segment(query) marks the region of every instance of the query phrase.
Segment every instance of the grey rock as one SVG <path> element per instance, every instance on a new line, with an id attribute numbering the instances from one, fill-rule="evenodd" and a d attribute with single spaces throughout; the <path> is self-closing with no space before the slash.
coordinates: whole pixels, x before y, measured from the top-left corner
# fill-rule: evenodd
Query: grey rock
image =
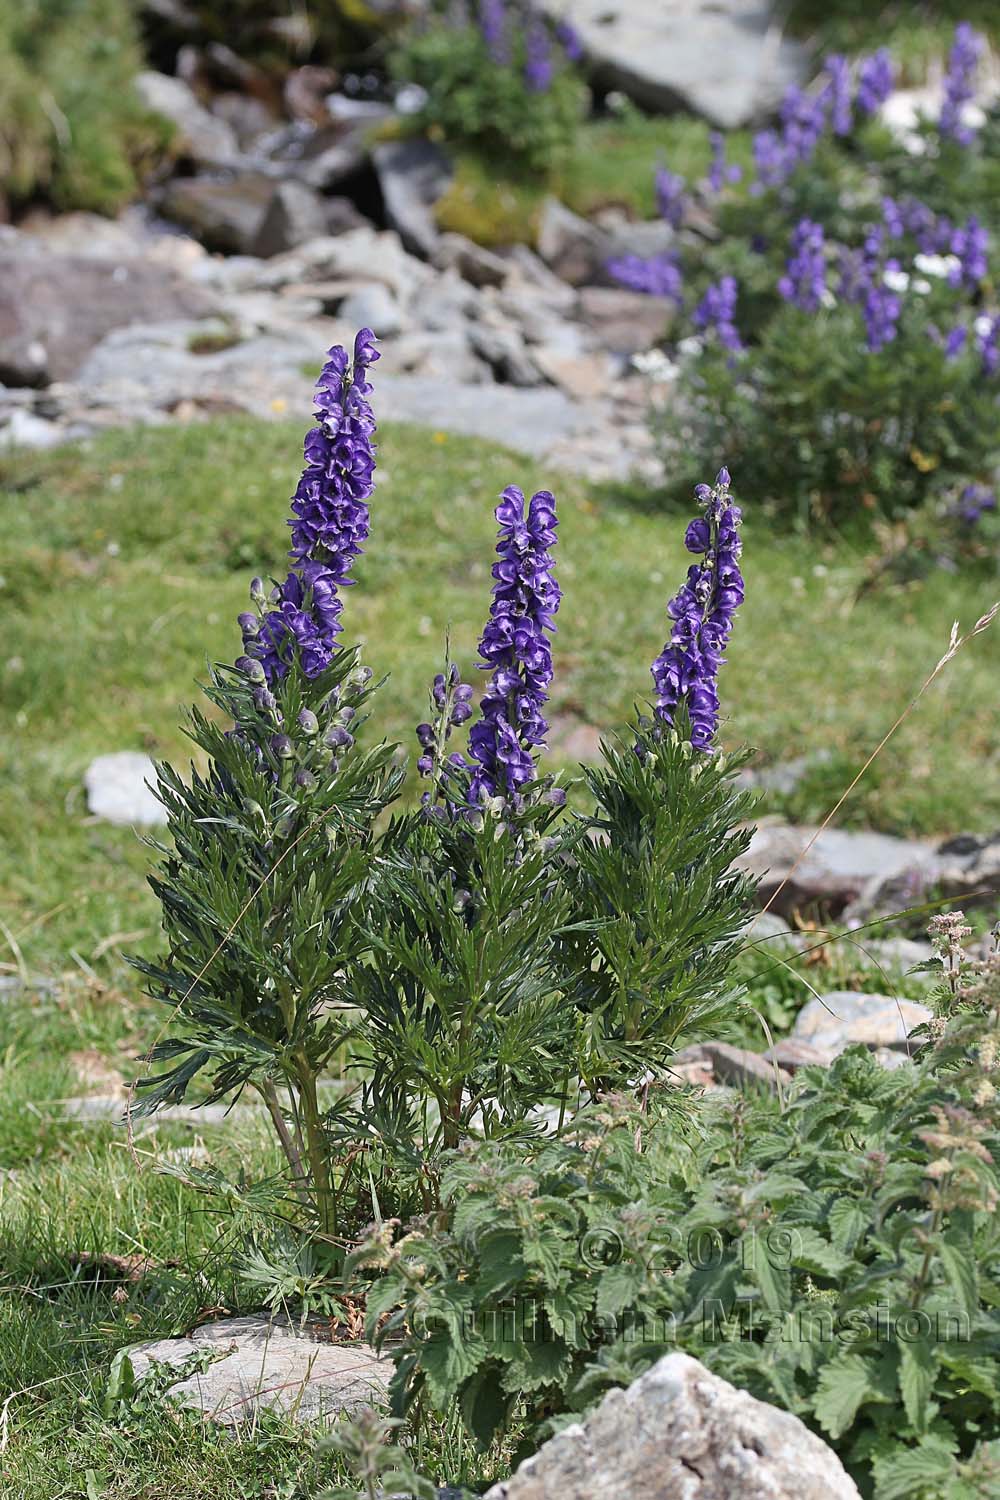
<path id="1" fill-rule="evenodd" d="M 667 1354 L 627 1389 L 611 1391 L 583 1422 L 570 1425 L 521 1465 L 512 1478 L 488 1490 L 485 1500 L 819 1500 L 859 1500 L 858 1491 L 833 1452 L 795 1416 L 759 1401 L 729 1384 L 683 1353 Z"/>
<path id="2" fill-rule="evenodd" d="M 974 835 L 960 835 L 937 846 L 932 855 L 916 869 L 902 872 L 875 872 L 845 913 L 845 920 L 855 923 L 892 912 L 914 903 L 932 891 L 947 897 L 957 905 L 993 905 L 1000 887 L 1000 834 L 981 838 Z"/>
<path id="3" fill-rule="evenodd" d="M 764 822 L 756 830 L 749 851 L 735 863 L 761 879 L 757 894 L 762 902 L 775 898 L 772 904 L 778 914 L 788 915 L 799 907 L 816 906 L 835 917 L 845 912 L 845 920 L 853 920 L 848 908 L 876 881 L 883 885 L 888 879 L 908 881 L 916 894 L 938 867 L 932 844 L 910 841 L 879 833 L 850 831 L 828 828 L 818 833 L 815 827 Z"/>
<path id="4" fill-rule="evenodd" d="M 12 339 L 43 342 L 48 352 L 48 368 L 53 381 L 72 379 L 85 357 L 109 331 L 148 318 L 151 307 L 163 318 L 210 316 L 217 310 L 214 298 L 168 269 L 146 259 L 113 259 L 42 252 L 25 255 L 0 249 L 0 340 Z"/>
<path id="5" fill-rule="evenodd" d="M 164 1106 L 147 1120 L 143 1119 L 144 1128 L 153 1128 L 158 1124 L 182 1124 L 197 1128 L 223 1125 L 229 1122 L 236 1123 L 259 1111 L 250 1106 L 243 1105 L 232 1108 L 219 1104 L 191 1105 Z M 126 1116 L 127 1102 L 122 1094 L 73 1097 L 58 1101 L 58 1114 L 60 1118 L 95 1124 L 105 1123 L 120 1124 Z"/>
<path id="6" fill-rule="evenodd" d="M 312 281 L 347 280 L 359 284 L 380 282 L 393 292 L 402 307 L 408 305 L 417 293 L 427 287 L 433 275 L 423 263 L 405 251 L 398 236 L 393 231 L 379 232 L 368 226 L 340 234 L 321 237 L 267 262 L 252 259 L 242 263 L 228 281 L 231 290 L 273 291 L 291 283 L 307 284 Z"/>
<path id="7" fill-rule="evenodd" d="M 267 258 L 295 248 L 299 245 L 320 237 L 328 233 L 328 217 L 325 204 L 318 194 L 304 184 L 293 180 L 288 180 L 277 185 L 272 192 L 252 242 L 251 253 L 256 256 Z"/>
<path id="8" fill-rule="evenodd" d="M 433 143 L 421 138 L 379 144 L 372 150 L 372 160 L 380 185 L 387 222 L 398 232 L 406 249 L 428 259 L 435 251 L 439 237 L 432 209 L 451 181 L 452 169 L 448 156 Z"/>
<path id="9" fill-rule="evenodd" d="M 610 8 L 605 0 L 543 0 L 548 13 L 568 17 L 580 35 L 590 69 L 599 84 L 622 91 L 645 108 L 661 112 L 685 107 L 722 128 L 739 127 L 769 112 L 790 84 L 804 81 L 808 58 L 803 48 L 782 36 L 775 8 L 765 0 L 670 0 L 619 0 Z"/>
<path id="10" fill-rule="evenodd" d="M 379 338 L 391 337 L 403 331 L 404 320 L 396 300 L 390 291 L 380 283 L 375 282 L 348 295 L 340 306 L 339 315 L 343 320 L 358 327 L 370 327 Z"/>
<path id="11" fill-rule="evenodd" d="M 166 811 L 146 785 L 147 781 L 156 782 L 155 766 L 151 759 L 141 752 L 122 751 L 99 756 L 90 763 L 84 776 L 88 807 L 93 815 L 115 824 L 155 826 L 167 824 Z"/>
<path id="12" fill-rule="evenodd" d="M 457 270 L 449 269 L 429 284 L 412 309 L 413 316 L 423 329 L 434 331 L 454 330 L 478 312 L 479 298 L 475 289 L 459 275 Z"/>
<path id="13" fill-rule="evenodd" d="M 621 355 L 631 355 L 648 349 L 663 340 L 676 318 L 676 305 L 668 299 L 643 295 L 624 288 L 594 287 L 583 287 L 579 294 L 578 315 L 604 348 Z"/>
<path id="14" fill-rule="evenodd" d="M 46 386 L 50 382 L 48 351 L 42 340 L 22 333 L 0 340 L 0 384 L 13 387 L 36 388 Z"/>
<path id="15" fill-rule="evenodd" d="M 740 773 L 741 784 L 780 795 L 790 795 L 801 783 L 811 770 L 830 761 L 832 753 L 822 749 L 812 754 L 799 757 L 764 768 L 749 768 Z"/>
<path id="16" fill-rule="evenodd" d="M 828 1047 L 819 1047 L 801 1037 L 792 1036 L 781 1040 L 762 1054 L 765 1060 L 772 1061 L 792 1075 L 803 1067 L 814 1065 L 827 1066 L 832 1061 L 836 1053 Z"/>
<path id="17" fill-rule="evenodd" d="M 378 1357 L 368 1344 L 331 1342 L 327 1325 L 316 1319 L 303 1328 L 284 1317 L 249 1316 L 229 1318 L 198 1327 L 186 1338 L 166 1339 L 132 1346 L 128 1352 L 134 1371 L 139 1378 L 149 1370 L 153 1361 L 176 1367 L 200 1353 L 211 1352 L 220 1355 L 203 1371 L 185 1377 L 167 1389 L 169 1397 L 204 1413 L 219 1424 L 231 1428 L 251 1420 L 262 1409 L 277 1410 L 302 1422 L 342 1415 L 355 1415 L 364 1407 L 385 1405 L 387 1384 L 394 1368 L 390 1360 Z"/>
<path id="18" fill-rule="evenodd" d="M 203 107 L 187 84 L 180 79 L 153 71 L 141 71 L 135 79 L 135 88 L 147 109 L 169 120 L 175 129 L 175 145 L 182 155 L 202 166 L 220 166 L 233 162 L 240 154 L 235 132 L 229 124 Z"/>
<path id="19" fill-rule="evenodd" d="M 449 379 L 456 383 L 478 385 L 493 385 L 493 375 L 488 366 L 474 354 L 465 335 L 461 330 L 434 332 L 422 330 L 403 334 L 384 346 L 379 366 L 380 381 L 384 376 L 409 375 Z"/>
<path id="20" fill-rule="evenodd" d="M 699 1044 L 703 1054 L 710 1064 L 717 1081 L 740 1087 L 750 1084 L 763 1085 L 773 1090 L 778 1082 L 788 1082 L 788 1074 L 784 1072 L 782 1066 L 751 1051 L 722 1042 L 707 1042 Z"/>
<path id="21" fill-rule="evenodd" d="M 217 119 L 223 122 L 234 135 L 238 149 L 244 151 L 253 148 L 260 139 L 275 127 L 276 117 L 274 113 L 263 100 L 251 94 L 234 90 L 217 94 L 212 101 L 211 114 Z"/>
<path id="22" fill-rule="evenodd" d="M 469 340 L 474 351 L 490 366 L 498 380 L 520 387 L 533 387 L 544 383 L 544 377 L 525 347 L 524 340 L 514 328 L 476 323 L 469 327 Z"/>
<path id="23" fill-rule="evenodd" d="M 292 175 L 316 190 L 325 192 L 343 183 L 361 170 L 369 157 L 366 143 L 367 127 L 338 123 L 311 130 L 305 135 L 300 127 L 291 127 L 285 141 L 272 154 L 272 158 L 280 167 L 284 175 Z"/>
<path id="24" fill-rule="evenodd" d="M 160 203 L 162 213 L 187 229 L 208 248 L 225 253 L 253 254 L 261 230 L 275 191 L 274 180 L 258 172 L 246 172 L 225 180 L 202 177 L 173 179 L 167 186 Z"/>
<path id="25" fill-rule="evenodd" d="M 916 1002 L 879 994 L 869 994 L 853 991 L 834 991 L 821 997 L 810 1000 L 798 1014 L 791 1035 L 837 1056 L 853 1044 L 861 1044 L 871 1049 L 886 1048 L 908 1052 L 915 1050 L 914 1044 L 908 1044 L 907 1038 L 913 1029 L 931 1019 L 932 1013 L 929 1008 Z"/>
<path id="26" fill-rule="evenodd" d="M 575 306 L 576 295 L 573 289 L 554 273 L 536 253 L 527 246 L 518 244 L 504 251 L 509 270 L 508 288 L 518 285 L 534 289 L 544 304 L 554 312 L 566 314 L 572 312 Z"/>
<path id="27" fill-rule="evenodd" d="M 517 451 L 540 457 L 547 454 L 558 437 L 571 435 L 587 423 L 579 408 L 561 392 L 552 387 L 524 390 L 506 386 L 456 385 L 454 381 L 414 376 L 381 377 L 379 388 L 387 410 L 392 410 L 394 419 L 494 441 Z"/>
<path id="28" fill-rule="evenodd" d="M 770 911 L 758 913 L 749 920 L 744 931 L 748 943 L 764 945 L 782 938 L 791 938 L 795 935 L 787 922 Z"/>
<path id="29" fill-rule="evenodd" d="M 531 348 L 531 359 L 542 375 L 572 398 L 581 402 L 598 401 L 606 394 L 612 373 L 607 355 L 595 354 L 566 353 L 558 347 L 544 346 Z"/>
<path id="30" fill-rule="evenodd" d="M 45 419 L 23 408 L 13 408 L 9 413 L 5 424 L 0 427 L 0 448 L 17 448 L 43 450 L 54 448 L 67 441 L 68 434 L 56 423 Z"/>
<path id="31" fill-rule="evenodd" d="M 467 281 L 476 287 L 502 286 L 510 274 L 510 265 L 504 258 L 456 233 L 441 234 L 433 252 L 432 260 L 435 267 L 442 271 L 454 268 Z"/>
<path id="32" fill-rule="evenodd" d="M 611 253 L 611 240 L 608 234 L 570 210 L 556 198 L 547 197 L 540 211 L 537 242 L 540 257 L 560 279 L 573 285 L 581 285 L 604 275 L 605 264 Z"/>

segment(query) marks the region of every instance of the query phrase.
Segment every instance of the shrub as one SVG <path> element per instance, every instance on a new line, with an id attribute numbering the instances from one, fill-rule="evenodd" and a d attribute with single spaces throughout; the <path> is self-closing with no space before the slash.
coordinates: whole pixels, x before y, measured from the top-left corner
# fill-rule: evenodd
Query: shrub
<path id="1" fill-rule="evenodd" d="M 1000 1457 L 996 1352 L 1000 1329 L 996 1300 L 1000 1245 L 996 1222 L 998 1125 L 996 1087 L 1000 959 L 961 969 L 946 954 L 955 934 L 938 918 L 949 983 L 920 1060 L 888 1071 L 861 1047 L 800 1075 L 784 1110 L 769 1098 L 703 1105 L 685 1140 L 668 1092 L 654 1086 L 644 1106 L 612 1096 L 527 1157 L 498 1143 L 470 1144 L 445 1168 L 441 1214 L 394 1240 L 391 1226 L 379 1227 L 354 1261 L 379 1273 L 367 1290 L 370 1331 L 387 1344 L 402 1336 L 393 1385 L 398 1410 L 460 1408 L 468 1428 L 485 1443 L 500 1425 L 522 1424 L 528 1449 L 554 1424 L 586 1408 L 606 1385 L 627 1383 L 663 1353 L 680 1346 L 744 1389 L 795 1412 L 831 1443 L 866 1494 L 885 1500 L 992 1494 Z"/>
<path id="2" fill-rule="evenodd" d="M 14 204 L 44 196 L 59 209 L 85 209 L 112 213 L 135 194 L 143 163 L 166 144 L 167 127 L 143 111 L 131 83 L 142 63 L 131 6 L 124 0 L 11 0 L 0 10 L 0 94 L 5 102 L 0 127 L 0 186 Z"/>
<path id="3" fill-rule="evenodd" d="M 566 156 L 582 117 L 586 92 L 566 58 L 565 49 L 537 15 L 524 19 L 514 7 L 508 14 L 500 0 L 482 7 L 483 24 L 454 24 L 439 17 L 410 32 L 395 50 L 390 64 L 395 78 L 421 87 L 427 98 L 414 119 L 415 125 L 458 145 L 468 145 L 530 175 L 546 175 Z M 492 12 L 492 28 L 486 12 Z"/>
<path id="4" fill-rule="evenodd" d="M 251 609 L 240 617 L 246 654 L 210 673 L 208 713 L 192 709 L 188 728 L 205 764 L 186 780 L 164 765 L 157 779 L 172 842 L 151 882 L 163 908 L 166 955 L 138 965 L 180 1029 L 150 1054 L 168 1067 L 144 1083 L 143 1110 L 180 1100 L 202 1074 L 215 1101 L 254 1091 L 265 1103 L 285 1153 L 299 1221 L 329 1246 L 343 1243 L 374 1204 L 393 1215 L 438 1204 L 441 1155 L 473 1137 L 531 1139 L 552 1118 L 646 1074 L 661 1075 L 680 1036 L 696 1035 L 739 996 L 731 975 L 752 887 L 731 865 L 748 844 L 748 797 L 733 784 L 739 758 L 724 759 L 713 747 L 719 708 L 715 683 L 741 594 L 738 520 L 723 470 L 715 487 L 698 486 L 703 513 L 688 527 L 689 579 L 671 603 L 672 638 L 654 665 L 655 707 L 588 777 L 595 810 L 570 816 L 564 790 L 538 771 L 552 661 L 549 640 L 560 598 L 552 555 L 557 523 L 553 496 L 503 492 L 491 611 L 478 649 L 488 681 L 474 718 L 471 691 L 450 663 L 432 687 L 432 720 L 418 727 L 418 769 L 430 786 L 418 808 L 398 806 L 403 779 L 393 745 L 358 746 L 376 686 L 354 651 L 341 647 L 342 591 L 368 532 L 374 463 L 367 369 L 377 354 L 363 329 L 351 369 L 344 349 L 332 350 L 316 392 L 317 425 L 306 437 L 306 467 L 293 501 L 291 573 L 269 591 L 255 579 Z M 467 752 L 454 749 L 454 730 L 470 722 Z"/>

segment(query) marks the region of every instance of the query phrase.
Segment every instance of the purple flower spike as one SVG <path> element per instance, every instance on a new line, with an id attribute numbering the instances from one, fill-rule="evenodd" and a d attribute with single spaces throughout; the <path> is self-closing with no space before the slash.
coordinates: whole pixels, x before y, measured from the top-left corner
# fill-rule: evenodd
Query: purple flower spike
<path id="1" fill-rule="evenodd" d="M 961 22 L 956 28 L 950 53 L 945 81 L 945 95 L 939 121 L 940 134 L 964 146 L 971 144 L 976 132 L 962 120 L 964 107 L 973 97 L 975 92 L 975 75 L 985 49 L 985 39 L 966 22 Z"/>
<path id="2" fill-rule="evenodd" d="M 561 20 L 556 23 L 555 34 L 557 40 L 562 48 L 567 61 L 574 64 L 583 60 L 584 52 L 583 44 L 579 34 L 569 21 Z"/>
<path id="3" fill-rule="evenodd" d="M 738 285 L 733 276 L 723 276 L 718 283 L 709 286 L 694 312 L 693 319 L 695 326 L 706 331 L 714 330 L 722 346 L 736 352 L 743 348 L 735 322 L 735 316 Z"/>
<path id="4" fill-rule="evenodd" d="M 824 91 L 823 100 L 829 111 L 831 127 L 836 136 L 849 136 L 853 126 L 851 92 L 851 71 L 847 58 L 841 54 L 831 54 L 824 61 L 824 71 L 828 80 Z"/>
<path id="5" fill-rule="evenodd" d="M 726 164 L 726 141 L 722 132 L 714 131 L 709 135 L 712 157 L 708 175 L 708 184 L 711 191 L 716 194 L 720 193 L 726 184 L 738 182 L 742 176 L 742 169 L 736 164 Z"/>
<path id="6" fill-rule="evenodd" d="M 489 56 L 494 63 L 500 66 L 507 66 L 511 61 L 510 51 L 509 26 L 505 0 L 479 0 L 478 15 L 480 31 L 483 37 Z"/>
<path id="7" fill-rule="evenodd" d="M 742 514 L 729 495 L 730 475 L 724 467 L 718 474 L 714 489 L 702 484 L 694 491 L 705 512 L 689 524 L 684 545 L 701 559 L 689 568 L 686 582 L 667 607 L 672 623 L 670 639 L 651 667 L 656 691 L 656 715 L 662 722 L 673 727 L 679 708 L 687 707 L 693 747 L 710 751 L 719 720 L 717 680 L 737 608 L 744 599 L 744 581 L 738 565 L 742 547 L 739 529 Z"/>
<path id="8" fill-rule="evenodd" d="M 371 388 L 365 377 L 368 367 L 379 358 L 372 330 L 363 328 L 357 335 L 352 366 L 344 347 L 331 348 L 316 388 L 314 405 L 317 424 L 306 436 L 304 447 L 306 465 L 292 501 L 292 568 L 260 622 L 241 615 L 245 653 L 262 664 L 269 687 L 288 672 L 296 650 L 305 675 L 315 678 L 330 664 L 341 628 L 341 589 L 353 581 L 349 576 L 355 558 L 361 553 L 369 528 L 368 500 L 374 489 L 374 417 L 366 397 Z M 253 596 L 257 601 L 264 594 L 261 587 Z"/>
<path id="9" fill-rule="evenodd" d="M 523 493 L 513 485 L 504 491 L 495 515 L 500 527 L 490 615 L 479 646 L 482 669 L 493 673 L 480 705 L 480 717 L 470 731 L 469 750 L 473 765 L 469 799 L 474 805 L 494 796 L 515 795 L 535 777 L 536 767 L 532 751 L 543 744 L 548 726 L 542 714 L 552 677 L 552 662 L 549 641 L 561 597 L 548 548 L 555 544 L 557 522 L 554 498 L 547 490 L 534 494 L 526 511 Z"/>
<path id="10" fill-rule="evenodd" d="M 658 207 L 661 217 L 675 229 L 679 229 L 683 223 L 687 202 L 687 186 L 684 178 L 661 166 L 655 172 L 655 190 Z"/>
<path id="11" fill-rule="evenodd" d="M 856 107 L 863 114 L 869 116 L 876 114 L 892 92 L 895 75 L 894 65 L 887 49 L 883 48 L 861 61 L 859 68 Z"/>
<path id="12" fill-rule="evenodd" d="M 787 263 L 786 272 L 778 281 L 778 291 L 783 298 L 805 311 L 816 312 L 822 304 L 826 287 L 826 269 L 824 231 L 820 224 L 804 218 L 799 223 L 793 233 L 790 258 Z"/>
<path id="13" fill-rule="evenodd" d="M 975 291 L 986 277 L 989 269 L 988 258 L 989 236 L 975 215 L 969 217 L 965 225 L 955 229 L 950 244 L 951 252 L 958 258 L 959 264 L 949 276 L 950 283 L 954 286 L 964 285 Z"/>
<path id="14" fill-rule="evenodd" d="M 524 71 L 525 82 L 531 92 L 546 93 L 552 84 L 554 73 L 551 40 L 545 24 L 537 17 L 533 17 L 528 25 L 525 36 L 525 45 L 526 57 Z"/>

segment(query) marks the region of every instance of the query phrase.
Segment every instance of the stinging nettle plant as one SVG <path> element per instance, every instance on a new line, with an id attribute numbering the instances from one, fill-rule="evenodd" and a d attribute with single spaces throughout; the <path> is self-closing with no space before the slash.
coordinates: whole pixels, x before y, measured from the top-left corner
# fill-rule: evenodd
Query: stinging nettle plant
<path id="1" fill-rule="evenodd" d="M 214 712 L 191 709 L 187 729 L 207 768 L 157 770 L 171 838 L 150 881 L 162 905 L 165 952 L 155 961 L 136 960 L 152 995 L 170 1008 L 171 1034 L 147 1056 L 162 1067 L 140 1082 L 139 1112 L 182 1100 L 197 1079 L 200 1097 L 219 1102 L 255 1092 L 265 1104 L 286 1159 L 295 1216 L 329 1242 L 346 1245 L 371 1215 L 438 1206 L 442 1154 L 473 1138 L 530 1138 L 616 1089 L 640 1090 L 668 1065 L 673 1048 L 739 1001 L 731 971 L 751 896 L 750 881 L 731 867 L 749 841 L 748 800 L 732 779 L 741 760 L 717 752 L 717 676 L 742 592 L 739 521 L 727 471 L 695 491 L 702 510 L 684 539 L 695 560 L 669 608 L 670 639 L 653 666 L 655 701 L 622 738 L 604 744 L 602 765 L 586 771 L 587 810 L 570 812 L 565 789 L 539 767 L 553 667 L 550 641 L 561 596 L 552 561 L 558 523 L 553 495 L 506 489 L 496 511 L 499 530 L 491 608 L 480 643 L 481 701 L 449 659 L 431 687 L 432 717 L 416 729 L 426 790 L 418 806 L 402 800 L 405 775 L 393 744 L 363 741 L 378 681 L 341 640 L 343 593 L 368 534 L 375 465 L 368 368 L 378 357 L 370 330 L 360 331 L 352 357 L 332 349 L 315 391 L 316 424 L 305 437 L 305 468 L 292 502 L 290 570 L 283 582 L 251 584 L 252 609 L 240 616 L 245 654 L 213 669 L 205 691 Z M 469 724 L 466 750 L 455 749 L 454 731 Z"/>

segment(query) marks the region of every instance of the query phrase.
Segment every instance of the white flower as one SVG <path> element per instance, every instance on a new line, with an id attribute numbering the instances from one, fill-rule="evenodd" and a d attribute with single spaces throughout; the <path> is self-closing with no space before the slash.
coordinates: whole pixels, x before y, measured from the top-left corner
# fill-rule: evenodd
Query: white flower
<path id="1" fill-rule="evenodd" d="M 948 277 L 951 272 L 960 268 L 960 262 L 957 256 L 951 255 L 934 255 L 918 253 L 914 258 L 914 268 L 925 275 L 943 279 Z"/>
<path id="2" fill-rule="evenodd" d="M 898 293 L 906 292 L 910 284 L 910 278 L 908 274 L 900 270 L 889 270 L 884 271 L 883 283 L 892 291 Z"/>
<path id="3" fill-rule="evenodd" d="M 826 308 L 831 308 L 837 306 L 837 299 L 830 288 L 825 287 L 820 295 L 820 301 L 822 306 Z"/>
<path id="4" fill-rule="evenodd" d="M 685 357 L 691 357 L 696 356 L 702 352 L 703 345 L 701 339 L 695 336 L 689 336 L 680 341 L 678 345 L 678 352 Z"/>
<path id="5" fill-rule="evenodd" d="M 980 315 L 975 320 L 973 325 L 976 335 L 981 338 L 985 338 L 992 332 L 993 326 L 993 318 L 987 315 Z"/>
<path id="6" fill-rule="evenodd" d="M 678 378 L 679 368 L 662 350 L 654 349 L 644 353 L 638 353 L 632 357 L 632 367 L 656 382 L 669 382 Z"/>
<path id="7" fill-rule="evenodd" d="M 926 295 L 932 291 L 931 284 L 926 279 L 918 278 L 913 283 L 913 287 L 914 291 L 922 295 Z"/>

